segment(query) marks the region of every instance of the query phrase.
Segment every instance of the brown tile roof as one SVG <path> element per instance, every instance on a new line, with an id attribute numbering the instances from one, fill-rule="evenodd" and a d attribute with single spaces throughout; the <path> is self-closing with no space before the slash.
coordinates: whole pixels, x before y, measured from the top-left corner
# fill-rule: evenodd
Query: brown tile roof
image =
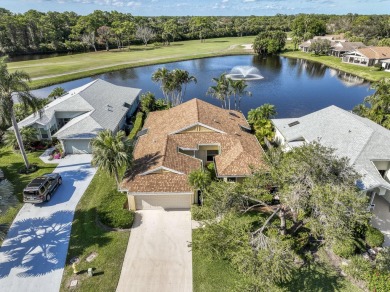
<path id="1" fill-rule="evenodd" d="M 201 160 L 178 152 L 178 147 L 191 149 L 195 149 L 201 144 L 220 144 L 220 154 L 215 157 L 215 162 L 218 176 L 246 176 L 251 174 L 251 167 L 258 167 L 265 164 L 263 158 L 264 153 L 255 136 L 243 130 L 240 126 L 250 127 L 243 114 L 237 111 L 223 109 L 197 99 L 193 99 L 187 102 L 168 110 L 154 112 L 150 113 L 143 128 L 148 130 L 146 134 L 138 138 L 134 151 L 134 168 L 123 181 L 122 186 L 132 192 L 190 192 L 191 189 L 187 182 L 187 175 L 192 171 L 200 168 L 202 164 Z M 210 132 L 174 133 L 196 124 L 202 124 L 217 131 Z M 143 174 L 148 171 L 155 171 L 160 168 L 160 173 Z"/>
<path id="2" fill-rule="evenodd" d="M 385 59 L 390 58 L 390 47 L 367 47 L 366 48 L 362 48 L 355 50 L 369 59 Z"/>

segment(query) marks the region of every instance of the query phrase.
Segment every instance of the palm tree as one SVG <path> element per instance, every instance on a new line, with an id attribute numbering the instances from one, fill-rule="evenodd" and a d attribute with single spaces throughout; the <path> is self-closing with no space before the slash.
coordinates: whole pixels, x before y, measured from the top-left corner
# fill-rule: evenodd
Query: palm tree
<path id="1" fill-rule="evenodd" d="M 156 70 L 152 75 L 152 81 L 156 83 L 159 83 L 165 99 L 167 104 L 170 102 L 167 89 L 168 89 L 169 82 L 170 76 L 170 71 L 164 67 Z"/>
<path id="2" fill-rule="evenodd" d="M 190 75 L 188 71 L 179 69 L 176 69 L 171 72 L 172 76 L 171 87 L 176 95 L 173 99 L 173 106 L 175 106 L 181 104 L 185 95 L 186 91 L 187 85 L 192 82 L 197 83 L 197 79 L 194 76 Z M 183 87 L 184 84 L 184 89 Z"/>
<path id="3" fill-rule="evenodd" d="M 242 97 L 245 96 L 252 96 L 252 93 L 246 90 L 247 86 L 248 86 L 245 80 L 240 79 L 238 80 L 229 79 L 230 87 L 230 91 L 232 95 L 233 93 L 234 99 L 235 109 L 238 110 L 240 110 L 240 106 Z M 237 96 L 238 98 L 238 108 L 237 105 Z"/>
<path id="4" fill-rule="evenodd" d="M 256 121 L 264 120 L 268 120 L 276 115 L 276 113 L 275 106 L 270 104 L 263 104 L 263 105 L 255 109 L 250 110 L 248 113 L 248 122 L 251 124 L 255 124 L 258 122 Z"/>
<path id="5" fill-rule="evenodd" d="M 35 113 L 38 109 L 38 103 L 36 98 L 29 91 L 29 86 L 27 82 L 29 82 L 30 78 L 28 74 L 22 71 L 16 71 L 12 73 L 8 72 L 6 62 L 6 58 L 0 58 L 0 123 L 7 124 L 11 121 L 17 140 L 18 145 L 27 169 L 29 168 L 29 162 L 24 147 L 22 139 L 16 119 L 14 109 L 14 97 L 21 103 L 23 108 L 31 108 Z"/>
<path id="6" fill-rule="evenodd" d="M 56 87 L 56 89 L 55 87 L 49 95 L 48 98 L 53 99 L 55 99 L 64 95 L 67 93 L 64 88 L 60 87 Z"/>
<path id="7" fill-rule="evenodd" d="M 200 170 L 195 170 L 189 173 L 188 178 L 188 182 L 191 187 L 195 190 L 199 190 L 202 194 L 206 188 L 210 185 L 211 181 L 211 176 L 209 171 L 205 171 L 202 169 L 198 169 Z M 204 200 L 203 198 L 202 205 L 203 205 Z"/>
<path id="8" fill-rule="evenodd" d="M 228 101 L 228 106 L 230 110 L 230 89 L 228 77 L 227 79 L 225 73 L 221 75 L 220 76 L 220 77 L 211 79 L 217 84 L 213 86 L 210 86 L 206 94 L 217 99 L 221 101 L 222 107 L 223 108 L 227 108 L 227 99 Z"/>
<path id="9" fill-rule="evenodd" d="M 197 82 L 197 79 L 193 76 L 189 75 L 189 72 L 185 70 L 177 69 L 170 71 L 165 68 L 160 68 L 154 72 L 152 76 L 152 80 L 157 83 L 159 83 L 165 97 L 167 104 L 172 104 L 172 106 L 176 106 L 182 103 L 186 90 L 187 85 L 192 82 Z"/>
<path id="10" fill-rule="evenodd" d="M 114 135 L 111 130 L 104 130 L 99 133 L 91 142 L 92 148 L 92 165 L 96 166 L 114 176 L 118 187 L 120 183 L 119 172 L 121 168 L 125 167 L 129 168 L 132 164 L 132 144 L 131 140 L 127 139 L 124 131 L 120 131 Z"/>

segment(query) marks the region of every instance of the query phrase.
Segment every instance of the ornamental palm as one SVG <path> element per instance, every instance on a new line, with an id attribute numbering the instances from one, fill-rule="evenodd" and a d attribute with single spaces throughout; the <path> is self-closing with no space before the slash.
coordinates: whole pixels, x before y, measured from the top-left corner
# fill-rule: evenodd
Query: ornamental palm
<path id="1" fill-rule="evenodd" d="M 186 91 L 187 85 L 192 82 L 197 83 L 197 79 L 194 76 L 190 75 L 188 71 L 179 69 L 176 69 L 171 72 L 172 76 L 171 86 L 173 91 L 175 95 L 172 102 L 174 107 L 175 106 L 181 104 L 185 95 Z"/>
<path id="2" fill-rule="evenodd" d="M 230 91 L 232 95 L 233 93 L 234 99 L 235 109 L 238 110 L 240 110 L 240 106 L 242 97 L 245 96 L 252 96 L 252 93 L 246 90 L 247 86 L 248 86 L 245 80 L 235 80 L 229 79 L 230 85 Z M 237 96 L 238 98 L 238 108 L 237 105 Z"/>
<path id="3" fill-rule="evenodd" d="M 209 95 L 221 101 L 222 107 L 223 108 L 227 108 L 227 100 L 229 99 L 229 108 L 230 110 L 230 100 L 229 96 L 230 94 L 230 90 L 229 81 L 226 77 L 226 73 L 219 76 L 221 77 L 211 79 L 217 84 L 214 86 L 210 86 L 207 92 L 207 95 Z"/>
<path id="4" fill-rule="evenodd" d="M 29 162 L 24 147 L 22 139 L 16 119 L 14 109 L 14 98 L 16 98 L 22 106 L 24 108 L 31 108 L 35 113 L 38 109 L 38 103 L 36 98 L 29 91 L 29 86 L 27 82 L 29 82 L 30 78 L 28 74 L 22 71 L 16 71 L 12 73 L 8 72 L 6 62 L 6 58 L 0 58 L 0 123 L 5 124 L 9 124 L 10 121 L 14 129 L 17 140 L 26 168 L 29 168 Z"/>
<path id="5" fill-rule="evenodd" d="M 251 124 L 256 124 L 257 121 L 264 120 L 268 120 L 276 115 L 276 113 L 275 106 L 270 104 L 263 104 L 263 105 L 255 109 L 250 110 L 248 113 L 248 122 Z"/>
<path id="6" fill-rule="evenodd" d="M 91 143 L 92 147 L 92 165 L 96 166 L 114 176 L 118 187 L 120 183 L 119 174 L 120 169 L 124 167 L 129 168 L 132 164 L 132 142 L 128 140 L 124 132 L 120 131 L 115 134 L 110 130 L 104 130 L 99 133 L 96 138 L 93 139 Z"/>
<path id="7" fill-rule="evenodd" d="M 152 75 L 152 81 L 156 83 L 159 83 L 165 99 L 167 104 L 169 104 L 170 100 L 169 99 L 169 91 L 168 91 L 170 75 L 170 71 L 164 67 L 165 68 L 160 68 L 155 71 Z"/>

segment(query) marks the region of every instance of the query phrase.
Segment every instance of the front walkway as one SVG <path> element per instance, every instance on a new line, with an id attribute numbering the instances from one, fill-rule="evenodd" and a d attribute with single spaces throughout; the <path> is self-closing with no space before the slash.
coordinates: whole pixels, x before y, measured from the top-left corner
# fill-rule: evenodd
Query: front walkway
<path id="1" fill-rule="evenodd" d="M 381 231 L 385 236 L 385 240 L 383 246 L 390 246 L 390 203 L 383 198 L 382 196 L 376 195 L 374 199 L 375 209 L 374 207 L 373 216 L 371 222 L 373 226 Z"/>
<path id="2" fill-rule="evenodd" d="M 74 212 L 77 204 L 87 188 L 96 172 L 90 165 L 91 155 L 72 155 L 58 161 L 60 165 L 53 171 L 61 174 L 63 182 L 52 197 L 51 201 L 40 204 L 25 204 L 16 217 L 0 250 L 0 288 L 7 292 L 48 291 L 59 291 L 69 243 L 70 234 Z"/>
<path id="3" fill-rule="evenodd" d="M 191 215 L 189 211 L 142 210 L 144 211 L 137 211 L 125 257 L 119 282 L 117 292 L 188 292 L 192 292 L 192 253 L 190 245 L 192 239 L 191 220 Z"/>

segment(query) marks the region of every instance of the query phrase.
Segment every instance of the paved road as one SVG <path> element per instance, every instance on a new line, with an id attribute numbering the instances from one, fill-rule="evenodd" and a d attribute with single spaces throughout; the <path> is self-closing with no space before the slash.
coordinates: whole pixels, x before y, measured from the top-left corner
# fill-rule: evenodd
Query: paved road
<path id="1" fill-rule="evenodd" d="M 0 249 L 0 290 L 10 292 L 22 292 L 35 291 L 55 292 L 59 291 L 67 253 L 71 228 L 75 207 L 91 181 L 97 170 L 90 165 L 91 155 L 75 155 L 64 158 L 54 171 L 62 174 L 63 182 L 49 202 L 35 205 L 25 204 L 16 217 L 9 231 L 8 236 Z"/>
<path id="2" fill-rule="evenodd" d="M 116 292 L 123 292 L 127 291 L 136 292 L 192 292 L 192 255 L 191 248 L 188 246 L 192 239 L 191 220 L 191 216 L 189 211 L 144 210 L 146 211 L 137 211 L 126 253 L 118 286 Z"/>

